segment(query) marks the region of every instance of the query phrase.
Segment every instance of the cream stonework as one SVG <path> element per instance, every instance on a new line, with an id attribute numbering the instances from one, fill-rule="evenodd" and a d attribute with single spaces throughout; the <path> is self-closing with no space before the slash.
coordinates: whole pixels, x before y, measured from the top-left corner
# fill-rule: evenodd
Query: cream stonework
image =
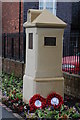
<path id="1" fill-rule="evenodd" d="M 30 14 L 30 17 L 26 23 L 24 23 L 24 25 L 26 28 L 26 63 L 25 74 L 23 78 L 23 101 L 25 102 L 29 101 L 29 100 L 33 95 L 37 93 L 45 97 L 52 92 L 54 92 L 54 91 L 58 93 L 64 97 L 64 79 L 62 76 L 62 42 L 63 38 L 64 28 L 66 25 L 65 23 L 56 17 L 54 16 L 46 10 L 41 11 L 41 14 L 39 10 L 39 16 L 37 12 L 36 18 L 34 17 L 33 16 L 31 17 L 36 19 L 29 20 L 31 19 L 30 9 L 28 15 L 29 16 Z M 45 46 L 44 43 L 44 37 L 55 37 L 56 39 L 56 46 Z M 29 43 L 28 42 L 29 38 L 29 33 L 33 33 L 33 49 L 29 49 L 28 47 Z M 43 18 L 42 17 L 47 13 L 51 15 L 51 20 L 53 17 L 53 25 L 50 21 L 50 20 L 46 22 L 46 18 L 45 20 L 45 24 Z M 34 15 L 34 11 L 31 10 L 32 14 L 33 15 Z M 54 18 L 57 22 L 54 23 Z M 35 15 L 37 11 L 38 13 L 38 9 L 36 12 L 36 10 Z M 39 21 L 41 21 L 41 23 L 39 22 L 39 24 L 38 21 Z M 42 24 L 42 19 L 43 21 L 43 23 Z M 57 23 L 59 22 L 60 20 L 60 23 Z M 51 24 L 52 24 L 52 28 L 51 25 Z M 33 24 L 34 23 L 36 24 Z M 49 25 L 50 23 L 50 26 Z"/>
<path id="2" fill-rule="evenodd" d="M 23 100 L 24 102 L 28 102 L 29 100 L 33 95 L 37 93 L 45 97 L 46 98 L 48 94 L 49 94 L 54 91 L 55 92 L 61 94 L 64 99 L 64 78 L 63 77 L 51 78 L 34 78 L 24 75 L 23 90 Z"/>

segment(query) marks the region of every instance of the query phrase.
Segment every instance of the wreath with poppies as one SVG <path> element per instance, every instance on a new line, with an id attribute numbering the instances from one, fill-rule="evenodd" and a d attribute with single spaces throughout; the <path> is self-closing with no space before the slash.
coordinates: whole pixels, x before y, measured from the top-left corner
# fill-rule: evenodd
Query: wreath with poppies
<path id="1" fill-rule="evenodd" d="M 32 97 L 31 98 L 29 101 L 30 111 L 35 111 L 37 109 L 42 108 L 40 109 L 45 108 L 46 104 L 46 99 L 41 96 L 39 95 L 41 94 L 36 94 Z"/>
<path id="2" fill-rule="evenodd" d="M 41 109 L 46 107 L 46 105 L 51 106 L 55 107 L 54 108 L 54 109 L 59 108 L 62 106 L 63 102 L 63 97 L 62 99 L 61 95 L 58 94 L 54 92 L 50 94 L 49 94 L 46 99 L 41 96 L 39 95 L 41 94 L 36 94 L 32 97 L 31 98 L 29 101 L 30 111 L 35 111 L 37 109 L 41 108 Z"/>
<path id="3" fill-rule="evenodd" d="M 63 103 L 63 97 L 62 99 L 61 95 L 58 94 L 54 92 L 50 94 L 47 96 L 47 105 L 49 106 L 53 106 L 56 110 L 56 108 L 60 108 Z"/>

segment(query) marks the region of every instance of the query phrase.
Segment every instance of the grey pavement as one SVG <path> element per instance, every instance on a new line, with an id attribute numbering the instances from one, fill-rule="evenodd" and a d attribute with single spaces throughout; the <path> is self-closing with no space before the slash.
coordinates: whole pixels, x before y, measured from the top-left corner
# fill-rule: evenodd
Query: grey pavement
<path id="1" fill-rule="evenodd" d="M 0 116 L 2 117 L 1 120 L 20 120 L 18 118 L 14 116 L 12 112 L 7 110 L 1 106 L 0 107 Z M 1 116 L 1 114 L 2 114 L 2 115 Z"/>
<path id="2" fill-rule="evenodd" d="M 0 120 L 23 120 L 23 118 L 20 118 L 22 117 L 17 114 L 12 112 L 12 110 L 11 110 L 1 103 L 2 93 L 0 90 Z"/>

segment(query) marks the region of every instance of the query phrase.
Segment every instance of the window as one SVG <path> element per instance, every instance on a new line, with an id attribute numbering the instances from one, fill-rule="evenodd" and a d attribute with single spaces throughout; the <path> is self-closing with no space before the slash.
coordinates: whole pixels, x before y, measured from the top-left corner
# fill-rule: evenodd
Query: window
<path id="1" fill-rule="evenodd" d="M 29 49 L 33 49 L 33 33 L 29 33 L 29 37 L 28 46 Z"/>
<path id="2" fill-rule="evenodd" d="M 44 3 L 42 2 L 40 2 L 40 7 L 42 7 L 43 9 Z"/>
<path id="3" fill-rule="evenodd" d="M 47 46 L 56 46 L 56 37 L 44 37 L 44 45 Z"/>
<path id="4" fill-rule="evenodd" d="M 39 0 L 39 9 L 47 9 L 48 10 L 55 15 L 56 15 L 56 4 L 57 6 L 56 1 L 58 0 Z"/>
<path id="5" fill-rule="evenodd" d="M 53 10 L 53 2 L 46 2 L 46 8 L 52 8 Z"/>

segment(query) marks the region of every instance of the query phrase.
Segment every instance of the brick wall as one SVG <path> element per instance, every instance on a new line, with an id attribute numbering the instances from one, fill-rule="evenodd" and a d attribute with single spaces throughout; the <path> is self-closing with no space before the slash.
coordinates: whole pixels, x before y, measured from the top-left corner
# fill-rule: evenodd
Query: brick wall
<path id="1" fill-rule="evenodd" d="M 24 68 L 25 64 L 22 62 L 17 61 L 10 59 L 6 58 L 4 59 L 3 57 L 2 62 L 2 71 L 5 73 L 10 74 L 15 73 L 13 74 L 17 77 L 23 77 L 24 73 Z"/>
<path id="2" fill-rule="evenodd" d="M 64 90 L 65 94 L 72 95 L 73 96 L 77 96 L 75 97 L 80 98 L 80 76 L 78 75 L 71 74 L 65 73 L 63 73 L 64 79 Z"/>
<path id="3" fill-rule="evenodd" d="M 19 32 L 19 2 L 2 2 L 2 32 L 5 33 L 14 33 Z M 26 20 L 27 22 L 27 10 L 30 9 L 38 9 L 39 7 L 39 3 L 37 2 L 21 2 L 21 32 L 23 32 L 23 24 Z M 24 0 L 20 0 L 22 1 Z"/>
<path id="4" fill-rule="evenodd" d="M 19 32 L 19 2 L 2 2 L 2 32 L 5 33 L 13 33 L 16 32 L 14 33 Z M 23 30 L 23 2 L 21 2 L 21 33 Z"/>

